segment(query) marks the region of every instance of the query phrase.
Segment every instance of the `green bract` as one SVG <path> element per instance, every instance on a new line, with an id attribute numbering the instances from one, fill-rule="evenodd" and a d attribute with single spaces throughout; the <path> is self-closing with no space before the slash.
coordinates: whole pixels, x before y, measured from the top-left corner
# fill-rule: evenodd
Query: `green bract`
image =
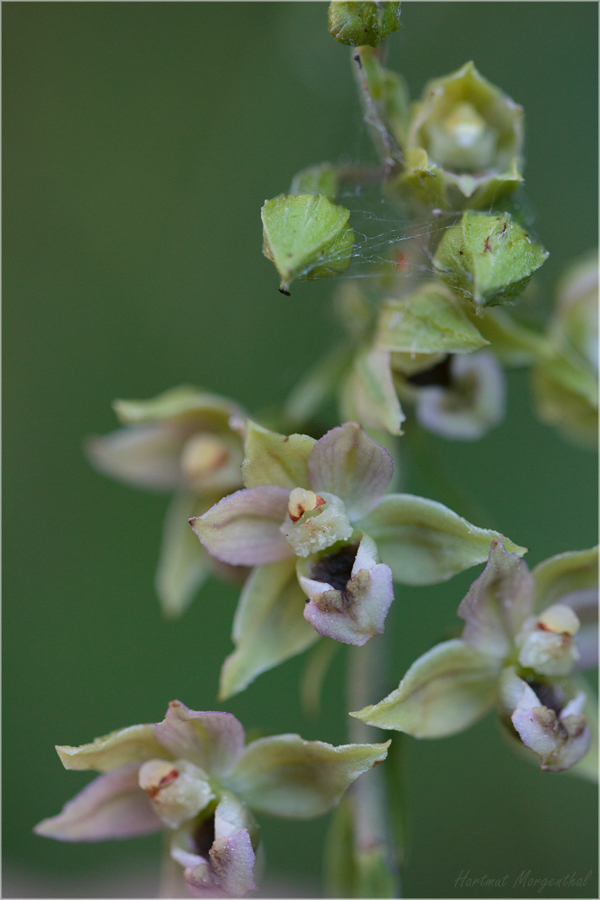
<path id="1" fill-rule="evenodd" d="M 508 304 L 512 303 L 524 289 L 534 271 L 540 267 L 548 256 L 548 252 L 531 240 L 525 231 L 506 214 L 498 215 L 489 215 L 465 212 L 460 222 L 446 231 L 436 251 L 433 262 L 435 272 L 453 291 L 466 300 L 471 300 L 478 307 Z"/>
<path id="2" fill-rule="evenodd" d="M 353 46 L 369 45 L 375 47 L 386 37 L 400 28 L 400 2 L 341 2 L 341 0 L 334 0 L 329 4 L 328 17 L 329 31 L 338 42 Z"/>
<path id="3" fill-rule="evenodd" d="M 522 144 L 522 108 L 481 76 L 470 61 L 453 74 L 430 82 L 426 85 L 421 102 L 414 104 L 405 145 L 405 169 L 399 179 L 399 186 L 426 204 L 453 209 L 487 207 L 515 189 L 523 181 L 520 173 Z"/>
<path id="4" fill-rule="evenodd" d="M 348 224 L 350 212 L 343 207 L 336 205 L 323 195 L 305 194 L 287 196 L 282 194 L 264 203 L 261 213 L 263 228 L 263 254 L 273 262 L 281 277 L 280 292 L 288 294 L 293 280 L 311 280 L 338 275 L 346 270 L 351 260 L 354 235 Z"/>

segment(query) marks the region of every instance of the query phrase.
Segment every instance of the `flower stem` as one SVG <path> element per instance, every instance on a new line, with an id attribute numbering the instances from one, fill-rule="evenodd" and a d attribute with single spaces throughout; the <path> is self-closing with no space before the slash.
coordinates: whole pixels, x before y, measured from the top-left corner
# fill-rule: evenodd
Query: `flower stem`
<path id="1" fill-rule="evenodd" d="M 358 880 L 356 897 L 401 897 L 399 873 L 390 825 L 384 769 L 377 767 L 362 775 L 351 788 L 353 819 L 354 849 L 357 862 Z M 349 647 L 347 696 L 350 710 L 357 710 L 378 700 L 382 692 L 387 654 L 386 636 L 381 636 L 360 647 Z M 381 731 L 351 717 L 349 729 L 351 743 L 367 743 L 382 739 Z M 393 797 L 392 802 L 396 802 L 401 798 Z"/>

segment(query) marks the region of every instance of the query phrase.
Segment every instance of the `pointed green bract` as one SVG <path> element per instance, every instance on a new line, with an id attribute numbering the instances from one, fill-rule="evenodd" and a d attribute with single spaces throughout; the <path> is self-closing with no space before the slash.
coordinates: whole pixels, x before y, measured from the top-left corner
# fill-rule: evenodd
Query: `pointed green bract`
<path id="1" fill-rule="evenodd" d="M 443 737 L 464 730 L 492 707 L 496 698 L 500 663 L 466 644 L 463 640 L 456 639 L 437 645 L 417 660 L 410 668 L 397 689 L 379 703 L 349 714 L 373 726 L 405 732 L 416 737 L 429 738 Z"/>
<path id="2" fill-rule="evenodd" d="M 306 649 L 318 640 L 319 636 L 303 617 L 305 596 L 297 581 L 295 569 L 296 559 L 292 558 L 256 568 L 248 579 L 242 591 L 235 616 L 232 637 L 237 649 L 225 660 L 221 673 L 219 697 L 224 700 L 245 689 L 258 675 Z"/>
<path id="3" fill-rule="evenodd" d="M 90 769 L 105 772 L 134 761 L 141 761 L 153 758 L 170 759 L 171 755 L 159 744 L 154 735 L 154 727 L 151 723 L 127 727 L 98 738 L 91 743 L 75 747 L 65 745 L 56 747 L 57 752 L 65 768 L 73 770 L 85 770 Z"/>
<path id="4" fill-rule="evenodd" d="M 281 277 L 280 291 L 288 293 L 293 280 L 310 280 L 338 275 L 346 270 L 351 261 L 354 234 L 348 226 L 349 210 L 333 203 L 326 196 L 309 194 L 287 196 L 282 194 L 271 200 L 266 201 L 261 211 L 264 238 L 263 253 L 273 262 Z"/>
<path id="5" fill-rule="evenodd" d="M 210 501 L 200 505 L 194 495 L 182 494 L 174 497 L 170 505 L 164 524 L 161 551 L 155 581 L 156 588 L 164 613 L 170 618 L 179 618 L 188 607 L 197 591 L 209 575 L 212 568 L 209 556 L 200 543 L 191 528 L 188 521 L 192 516 L 200 515 L 211 505 Z"/>
<path id="6" fill-rule="evenodd" d="M 390 566 L 395 580 L 401 583 L 418 585 L 433 584 L 447 580 L 457 573 L 487 560 L 491 543 L 495 539 L 501 538 L 508 551 L 522 555 L 527 550 L 502 537 L 498 532 L 476 527 L 438 502 L 407 494 L 392 494 L 384 497 L 377 508 L 357 524 L 376 541 L 382 562 Z"/>
<path id="7" fill-rule="evenodd" d="M 375 47 L 387 36 L 400 28 L 400 18 L 401 2 L 345 2 L 345 0 L 334 0 L 329 4 L 328 17 L 329 31 L 338 42 L 352 46 L 359 46 L 366 45 Z"/>
<path id="8" fill-rule="evenodd" d="M 244 447 L 245 458 L 242 467 L 243 483 L 249 488 L 265 484 L 275 484 L 292 489 L 296 487 L 310 488 L 307 465 L 310 453 L 316 441 L 307 435 L 300 434 L 284 435 L 271 431 L 247 420 Z"/>
<path id="9" fill-rule="evenodd" d="M 513 221 L 508 214 L 490 215 L 465 212 L 460 223 L 446 230 L 435 254 L 433 262 L 435 272 L 453 291 L 466 300 L 472 300 L 478 307 L 508 304 L 514 301 L 524 289 L 532 275 L 544 262 L 549 254 L 542 247 L 531 240 L 523 229 Z"/>
<path id="10" fill-rule="evenodd" d="M 350 744 L 337 747 L 318 741 L 306 741 L 296 734 L 286 734 L 257 740 L 248 745 L 240 762 L 228 780 L 229 788 L 255 810 L 283 817 L 308 818 L 325 813 L 338 801 L 345 790 L 359 775 L 385 759 L 390 742 L 375 744 Z"/>
<path id="11" fill-rule="evenodd" d="M 377 347 L 390 351 L 414 354 L 467 353 L 481 348 L 489 343 L 481 334 L 462 309 L 458 302 L 433 282 L 423 286 L 414 294 L 400 300 L 388 299 L 382 305 L 379 316 L 376 340 Z"/>

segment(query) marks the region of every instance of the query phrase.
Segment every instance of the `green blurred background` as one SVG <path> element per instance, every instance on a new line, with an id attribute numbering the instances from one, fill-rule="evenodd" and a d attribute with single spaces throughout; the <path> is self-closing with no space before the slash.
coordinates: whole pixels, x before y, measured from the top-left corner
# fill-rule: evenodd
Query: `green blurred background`
<path id="1" fill-rule="evenodd" d="M 363 158 L 369 146 L 356 101 L 347 52 L 326 33 L 326 3 L 3 3 L 4 68 L 5 562 L 4 621 L 4 896 L 108 896 L 107 873 L 125 872 L 133 895 L 150 891 L 157 868 L 158 837 L 93 845 L 65 845 L 31 835 L 32 825 L 56 812 L 90 777 L 62 770 L 53 743 L 79 744 L 123 725 L 160 719 L 174 697 L 197 709 L 214 709 L 219 666 L 231 649 L 229 634 L 237 591 L 211 581 L 180 622 L 164 622 L 152 587 L 165 499 L 112 483 L 89 468 L 80 449 L 83 438 L 115 427 L 111 399 L 147 397 L 185 381 L 234 397 L 252 411 L 278 402 L 335 337 L 327 306 L 334 283 L 297 284 L 290 299 L 280 296 L 276 271 L 261 255 L 260 206 L 286 187 L 296 170 L 319 161 Z M 469 59 L 527 110 L 527 188 L 539 236 L 552 255 L 537 277 L 541 306 L 551 304 L 553 286 L 566 262 L 597 244 L 597 4 L 589 2 L 408 3 L 403 6 L 403 28 L 390 41 L 388 64 L 404 72 L 414 97 L 428 78 L 448 73 Z M 491 716 L 463 735 L 437 742 L 406 741 L 409 845 L 403 890 L 410 897 L 483 896 L 458 877 L 509 876 L 508 885 L 485 896 L 528 896 L 528 890 L 512 884 L 523 870 L 544 878 L 592 872 L 585 888 L 545 889 L 543 896 L 594 896 L 597 877 L 596 791 L 576 778 L 543 774 L 510 754 Z M 560 551 L 588 547 L 596 541 L 596 460 L 532 419 L 527 373 L 511 374 L 507 422 L 476 444 L 433 443 L 493 526 L 530 548 L 530 565 Z M 341 652 L 326 683 L 323 711 L 317 719 L 303 718 L 297 700 L 302 656 L 269 673 L 224 706 L 250 727 L 343 743 L 346 739 Z M 437 588 L 400 589 L 388 620 L 394 685 L 415 657 L 458 625 L 455 610 L 477 569 Z M 263 819 L 269 876 L 295 885 L 296 895 L 319 894 L 320 860 L 327 819 L 301 824 Z M 434 497 L 435 491 L 406 466 L 404 487 Z"/>

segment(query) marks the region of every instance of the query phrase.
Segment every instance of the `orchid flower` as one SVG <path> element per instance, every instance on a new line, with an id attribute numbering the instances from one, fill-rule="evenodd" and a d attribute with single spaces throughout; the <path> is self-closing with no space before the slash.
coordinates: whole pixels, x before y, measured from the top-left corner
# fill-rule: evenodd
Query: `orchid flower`
<path id="1" fill-rule="evenodd" d="M 226 661 L 221 680 L 222 699 L 242 689 L 260 673 L 310 646 L 320 635 L 359 646 L 384 630 L 384 622 L 393 598 L 392 580 L 412 584 L 434 584 L 486 559 L 491 541 L 500 536 L 495 532 L 477 528 L 437 502 L 405 494 L 384 494 L 393 474 L 392 456 L 353 421 L 333 429 L 317 441 L 307 435 L 281 435 L 247 422 L 243 471 L 246 488 L 225 498 L 203 515 L 190 519 L 190 524 L 209 553 L 226 564 L 255 566 L 243 590 L 234 623 L 233 638 L 238 648 Z M 520 554 L 526 551 L 511 543 L 511 548 Z"/>
<path id="2" fill-rule="evenodd" d="M 57 746 L 57 752 L 66 769 L 94 769 L 103 773 L 66 804 L 61 813 L 36 825 L 35 833 L 64 841 L 95 841 L 136 836 L 167 828 L 171 834 L 170 857 L 181 866 L 191 895 L 197 897 L 242 897 L 256 888 L 253 875 L 259 830 L 250 809 L 286 818 L 310 819 L 330 811 L 356 777 L 385 759 L 390 741 L 382 744 L 350 744 L 337 747 L 318 741 L 305 741 L 293 733 L 258 739 L 246 745 L 244 729 L 234 716 L 225 712 L 196 712 L 173 700 L 162 723 L 131 726 L 79 747 Z"/>
<path id="3" fill-rule="evenodd" d="M 164 612 L 173 618 L 181 615 L 212 571 L 229 578 L 245 577 L 246 571 L 214 563 L 193 538 L 186 523 L 190 516 L 202 513 L 223 496 L 241 485 L 242 442 L 232 424 L 244 417 L 240 408 L 230 400 L 186 386 L 180 386 L 147 401 L 115 401 L 114 408 L 125 427 L 106 435 L 89 439 L 86 446 L 88 456 L 97 469 L 117 479 L 144 489 L 174 494 L 165 522 L 162 546 L 156 578 L 156 587 Z"/>
<path id="4" fill-rule="evenodd" d="M 525 562 L 495 539 L 491 546 L 488 564 L 459 606 L 458 613 L 466 622 L 461 639 L 450 640 L 433 647 L 412 665 L 397 689 L 379 703 L 350 714 L 368 724 L 427 738 L 443 737 L 465 729 L 496 704 L 509 736 L 538 756 L 543 771 L 560 772 L 581 762 L 589 749 L 591 738 L 584 685 L 574 675 L 576 669 L 598 665 L 597 620 L 598 549 L 561 554 L 542 562 L 530 572 Z M 590 775 L 594 760 L 580 764 L 580 774 Z"/>

